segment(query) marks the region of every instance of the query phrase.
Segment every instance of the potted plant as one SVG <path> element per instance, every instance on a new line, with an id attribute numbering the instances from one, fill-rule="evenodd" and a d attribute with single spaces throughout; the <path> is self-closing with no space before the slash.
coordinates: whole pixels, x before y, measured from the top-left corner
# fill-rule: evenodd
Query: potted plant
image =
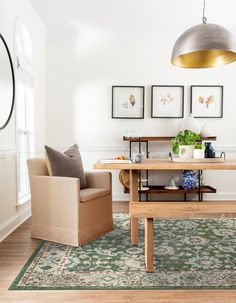
<path id="1" fill-rule="evenodd" d="M 172 139 L 171 144 L 172 150 L 174 154 L 179 154 L 180 158 L 188 159 L 193 158 L 194 147 L 196 143 L 197 142 L 201 142 L 201 138 L 200 134 L 198 134 L 190 130 L 189 130 L 185 129 L 187 130 L 181 131 L 177 134 L 175 138 Z"/>
<path id="2" fill-rule="evenodd" d="M 196 142 L 194 146 L 194 153 L 193 155 L 194 159 L 204 159 L 205 155 L 205 145 L 201 143 L 203 142 L 200 141 L 198 142 Z"/>

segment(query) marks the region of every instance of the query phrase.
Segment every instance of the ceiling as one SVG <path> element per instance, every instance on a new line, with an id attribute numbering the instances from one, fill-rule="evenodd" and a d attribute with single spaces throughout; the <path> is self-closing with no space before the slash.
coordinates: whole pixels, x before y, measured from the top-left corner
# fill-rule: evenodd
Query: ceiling
<path id="1" fill-rule="evenodd" d="M 146 31 L 169 30 L 184 30 L 191 26 L 201 22 L 202 12 L 203 0 L 108 0 L 29 0 L 45 25 L 48 31 L 56 32 L 61 31 L 67 32 L 88 30 L 131 31 Z M 218 23 L 236 32 L 236 21 L 235 17 L 236 5 L 236 0 L 206 0 L 206 16 L 209 23 Z"/>

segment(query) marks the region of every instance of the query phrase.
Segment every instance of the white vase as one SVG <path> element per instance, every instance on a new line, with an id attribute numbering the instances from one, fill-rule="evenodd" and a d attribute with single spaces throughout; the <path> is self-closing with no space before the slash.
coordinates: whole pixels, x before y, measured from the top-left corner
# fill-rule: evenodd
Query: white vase
<path id="1" fill-rule="evenodd" d="M 178 127 L 178 131 L 182 131 L 186 130 L 186 129 L 194 132 L 199 134 L 201 130 L 201 127 L 197 121 L 192 115 L 191 113 L 190 117 L 187 118 L 182 120 L 179 124 Z"/>
<path id="2" fill-rule="evenodd" d="M 205 157 L 205 149 L 194 149 L 194 154 L 193 155 L 194 159 L 204 159 Z"/>
<path id="3" fill-rule="evenodd" d="M 209 128 L 207 124 L 204 124 L 201 129 L 201 133 L 200 133 L 202 138 L 204 138 L 212 136 L 212 132 L 210 128 Z"/>
<path id="4" fill-rule="evenodd" d="M 193 157 L 194 150 L 194 146 L 190 145 L 182 145 L 180 146 L 179 147 L 179 157 L 182 159 L 192 159 Z"/>

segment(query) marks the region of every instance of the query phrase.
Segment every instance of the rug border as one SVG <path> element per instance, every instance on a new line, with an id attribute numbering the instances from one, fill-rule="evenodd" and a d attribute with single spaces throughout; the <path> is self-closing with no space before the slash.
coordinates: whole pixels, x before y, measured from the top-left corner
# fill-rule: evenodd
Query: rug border
<path id="1" fill-rule="evenodd" d="M 29 267 L 40 250 L 43 246 L 45 242 L 46 241 L 42 240 L 41 241 L 34 251 L 33 252 L 18 274 L 8 289 L 9 290 L 15 290 L 22 289 L 22 287 L 21 286 L 17 286 L 17 284 L 23 276 Z"/>

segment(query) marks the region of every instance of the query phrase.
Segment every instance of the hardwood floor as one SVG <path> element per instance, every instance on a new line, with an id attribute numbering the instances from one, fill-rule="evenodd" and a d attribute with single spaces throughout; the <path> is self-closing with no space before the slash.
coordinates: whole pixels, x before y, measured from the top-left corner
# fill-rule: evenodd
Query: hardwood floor
<path id="1" fill-rule="evenodd" d="M 228 290 L 218 290 L 214 291 L 208 290 L 181 290 L 161 291 L 157 290 L 145 291 L 132 291 L 128 290 L 118 291 L 78 291 L 8 291 L 8 288 L 32 253 L 41 241 L 30 238 L 30 221 L 28 220 L 0 244 L 0 303 L 32 303 L 70 302 L 88 303 L 93 302 L 99 303 L 128 302 L 138 302 L 145 303 L 149 302 L 162 303 L 182 303 L 189 302 L 194 303 L 198 302 L 211 303 L 224 303 L 222 302 L 232 303 L 236 303 L 236 291 Z M 114 211 L 127 211 L 128 208 L 128 204 L 123 202 L 118 204 L 118 202 L 114 204 Z"/>

